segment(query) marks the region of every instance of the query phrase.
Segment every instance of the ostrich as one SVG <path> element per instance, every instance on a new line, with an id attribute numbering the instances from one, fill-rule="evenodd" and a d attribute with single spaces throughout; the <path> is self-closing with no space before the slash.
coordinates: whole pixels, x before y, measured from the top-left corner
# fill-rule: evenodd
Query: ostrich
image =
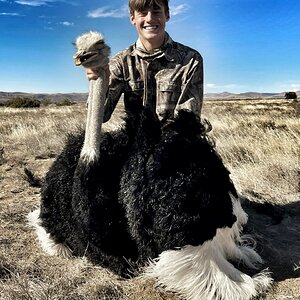
<path id="1" fill-rule="evenodd" d="M 157 284 L 177 293 L 190 300 L 202 299 L 231 300 L 235 299 L 246 300 L 250 299 L 268 288 L 272 280 L 267 272 L 260 272 L 252 277 L 239 270 L 238 264 L 242 263 L 248 267 L 255 269 L 262 261 L 259 255 L 245 243 L 240 234 L 242 227 L 247 221 L 247 216 L 241 207 L 237 194 L 228 172 L 207 136 L 206 129 L 199 117 L 188 111 L 179 111 L 177 116 L 163 123 L 148 109 L 138 105 L 128 110 L 136 110 L 125 118 L 125 127 L 114 133 L 105 132 L 100 135 L 103 116 L 103 106 L 108 86 L 108 80 L 105 66 L 108 60 L 109 50 L 100 34 L 91 31 L 76 39 L 77 52 L 75 56 L 76 64 L 99 69 L 100 78 L 90 82 L 86 128 L 85 133 L 70 136 L 63 150 L 48 172 L 43 189 L 40 208 L 29 215 L 30 222 L 36 227 L 38 237 L 45 251 L 51 255 L 76 256 L 85 256 L 93 262 L 108 268 L 122 276 L 126 276 L 128 267 L 136 262 L 145 265 L 140 276 L 155 279 Z M 136 104 L 141 102 L 131 101 Z"/>
<path id="2" fill-rule="evenodd" d="M 29 221 L 36 227 L 38 238 L 45 252 L 51 255 L 76 256 L 85 256 L 93 262 L 109 267 L 118 274 L 124 274 L 128 267 L 128 260 L 136 258 L 136 246 L 126 229 L 125 214 L 122 207 L 117 202 L 117 189 L 121 167 L 126 156 L 126 149 L 127 139 L 122 130 L 115 133 L 107 133 L 100 136 L 102 123 L 104 102 L 108 86 L 108 73 L 104 67 L 107 66 L 110 49 L 105 43 L 101 34 L 94 32 L 89 32 L 77 38 L 75 44 L 78 51 L 74 56 L 75 64 L 97 69 L 99 73 L 99 79 L 90 81 L 87 116 L 85 133 L 74 134 L 69 136 L 63 150 L 51 167 L 46 176 L 44 185 L 41 192 L 41 203 L 40 208 L 32 212 L 29 216 Z"/>

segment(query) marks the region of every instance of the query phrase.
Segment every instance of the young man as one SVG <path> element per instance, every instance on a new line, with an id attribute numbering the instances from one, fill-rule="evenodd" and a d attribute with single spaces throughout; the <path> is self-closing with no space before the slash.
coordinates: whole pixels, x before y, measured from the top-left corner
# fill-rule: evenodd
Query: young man
<path id="1" fill-rule="evenodd" d="M 142 101 L 143 106 L 147 106 L 157 115 L 160 120 L 170 119 L 176 115 L 176 111 L 182 108 L 192 110 L 195 114 L 200 115 L 203 101 L 203 63 L 201 55 L 195 50 L 181 44 L 173 41 L 165 30 L 165 27 L 170 18 L 168 0 L 129 0 L 130 20 L 131 24 L 135 26 L 139 37 L 136 43 L 132 45 L 128 48 L 118 53 L 109 63 L 110 77 L 109 89 L 105 106 L 105 111 L 104 122 L 108 120 L 113 112 L 122 93 L 124 93 L 125 108 L 132 107 L 132 103 L 126 103 L 131 100 Z M 94 71 L 89 69 L 86 76 L 90 80 L 96 79 L 97 75 Z"/>

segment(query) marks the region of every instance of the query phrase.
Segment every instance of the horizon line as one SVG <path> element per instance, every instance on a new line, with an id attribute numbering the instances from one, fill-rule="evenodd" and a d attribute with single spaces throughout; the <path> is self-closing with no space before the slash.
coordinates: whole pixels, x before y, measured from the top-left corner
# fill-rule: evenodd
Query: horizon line
<path id="1" fill-rule="evenodd" d="M 33 94 L 84 94 L 89 92 L 87 91 L 80 91 L 76 92 L 74 91 L 66 92 L 68 91 L 60 92 L 62 91 L 53 92 L 39 91 L 33 92 L 15 91 L 0 91 L 0 93 L 14 93 Z M 251 93 L 260 94 L 279 94 L 283 93 L 290 92 L 300 93 L 300 90 L 296 91 L 292 91 L 288 90 L 290 91 L 272 92 L 258 92 L 254 91 L 242 92 L 230 92 L 226 91 L 216 92 L 205 92 L 204 95 L 211 94 L 234 94 L 232 95 L 247 94 Z"/>

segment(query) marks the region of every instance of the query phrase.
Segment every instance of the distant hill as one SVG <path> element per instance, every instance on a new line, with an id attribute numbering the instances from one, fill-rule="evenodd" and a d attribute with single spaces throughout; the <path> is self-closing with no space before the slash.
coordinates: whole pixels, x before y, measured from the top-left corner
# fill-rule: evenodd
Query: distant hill
<path id="1" fill-rule="evenodd" d="M 47 101 L 57 103 L 61 102 L 65 100 L 68 100 L 72 102 L 79 102 L 86 101 L 88 94 L 86 93 L 56 93 L 52 94 L 42 93 L 33 93 L 13 92 L 0 92 L 0 102 L 4 102 L 13 98 L 18 97 L 28 97 L 33 98 L 42 102 L 46 102 Z"/>
<path id="2" fill-rule="evenodd" d="M 65 100 L 68 100 L 72 102 L 79 102 L 86 101 L 88 93 L 56 93 L 52 94 L 44 93 L 34 93 L 12 92 L 0 92 L 0 103 L 11 99 L 15 97 L 28 97 L 36 99 L 42 102 L 47 101 L 57 103 L 61 102 Z M 276 98 L 280 99 L 285 97 L 285 92 L 279 93 L 260 93 L 254 92 L 240 93 L 236 93 L 223 92 L 221 93 L 206 93 L 203 97 L 207 100 L 214 100 L 218 99 L 222 100 L 231 99 L 249 99 L 270 98 Z M 298 98 L 300 98 L 300 91 L 297 91 Z"/>
<path id="3" fill-rule="evenodd" d="M 205 99 L 210 100 L 214 100 L 218 99 L 222 100 L 229 99 L 251 99 L 270 98 L 274 98 L 276 99 L 285 98 L 285 92 L 277 93 L 260 93 L 256 92 L 236 93 L 238 94 L 226 92 L 221 92 L 223 93 L 206 93 L 204 96 Z M 300 91 L 296 91 L 297 95 L 300 99 Z"/>

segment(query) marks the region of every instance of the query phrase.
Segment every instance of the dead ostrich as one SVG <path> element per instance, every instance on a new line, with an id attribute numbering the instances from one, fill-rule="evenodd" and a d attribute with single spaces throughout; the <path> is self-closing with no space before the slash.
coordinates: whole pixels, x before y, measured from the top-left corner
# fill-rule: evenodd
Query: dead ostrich
<path id="1" fill-rule="evenodd" d="M 117 132 L 100 134 L 103 115 L 103 105 L 108 86 L 107 74 L 103 66 L 107 64 L 108 47 L 104 44 L 102 36 L 92 31 L 78 38 L 76 44 L 78 50 L 76 57 L 84 67 L 99 66 L 100 79 L 90 82 L 89 103 L 85 135 L 71 136 L 63 150 L 49 171 L 42 192 L 41 209 L 30 214 L 30 220 L 36 226 L 39 238 L 45 250 L 50 254 L 86 256 L 91 260 L 121 275 L 126 275 L 127 261 L 136 261 L 146 266 L 141 276 L 154 278 L 158 284 L 181 295 L 186 299 L 247 300 L 266 290 L 271 282 L 268 272 L 260 272 L 252 277 L 240 271 L 237 265 L 241 263 L 254 269 L 262 262 L 261 258 L 252 248 L 245 244 L 240 232 L 247 221 L 247 216 L 241 206 L 228 172 L 207 136 L 205 127 L 193 113 L 186 111 L 179 111 L 177 116 L 166 123 L 161 123 L 150 110 L 141 106 L 134 106 L 128 110 L 136 110 L 125 119 L 125 127 Z"/>
<path id="2" fill-rule="evenodd" d="M 107 66 L 110 49 L 104 42 L 103 37 L 95 32 L 90 32 L 79 37 L 75 43 L 78 50 L 74 58 L 77 65 L 81 64 L 85 67 L 97 68 L 99 72 L 99 79 L 90 81 L 87 116 L 85 133 L 70 135 L 61 153 L 51 167 L 46 176 L 42 192 L 40 208 L 29 215 L 30 222 L 34 224 L 37 229 L 38 237 L 44 250 L 50 255 L 77 256 L 85 256 L 95 263 L 108 267 L 118 274 L 124 274 L 128 267 L 127 259 L 136 258 L 135 245 L 126 229 L 125 214 L 123 209 L 117 202 L 117 189 L 123 160 L 126 155 L 126 146 L 127 140 L 124 136 L 122 131 L 100 135 L 103 115 L 103 107 L 108 85 L 108 77 L 107 70 L 102 66 Z"/>

